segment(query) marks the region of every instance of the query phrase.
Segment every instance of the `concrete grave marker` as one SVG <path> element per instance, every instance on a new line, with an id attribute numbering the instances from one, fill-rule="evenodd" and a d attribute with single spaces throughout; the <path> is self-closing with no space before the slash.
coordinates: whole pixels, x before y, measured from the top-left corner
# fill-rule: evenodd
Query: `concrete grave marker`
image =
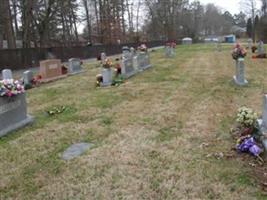
<path id="1" fill-rule="evenodd" d="M 139 71 L 140 69 L 141 71 L 147 69 L 151 67 L 150 60 L 148 52 L 139 52 L 137 56 L 138 64 Z"/>
<path id="2" fill-rule="evenodd" d="M 41 82 L 47 82 L 55 80 L 66 77 L 68 75 L 63 75 L 62 72 L 62 64 L 60 60 L 58 59 L 52 59 L 48 60 L 40 61 L 40 72 L 41 78 L 42 76 Z"/>
<path id="3" fill-rule="evenodd" d="M 106 53 L 102 52 L 101 55 L 101 62 L 104 63 L 107 58 Z"/>
<path id="4" fill-rule="evenodd" d="M 263 41 L 260 41 L 258 44 L 257 54 L 260 55 L 264 55 L 266 53 Z"/>
<path id="5" fill-rule="evenodd" d="M 103 81 L 101 85 L 101 86 L 106 87 L 106 86 L 110 86 L 112 85 L 113 73 L 112 69 L 110 68 L 103 68 L 102 71 L 101 75 L 102 74 Z"/>
<path id="6" fill-rule="evenodd" d="M 67 161 L 75 158 L 81 155 L 94 146 L 92 145 L 94 144 L 86 143 L 78 143 L 76 144 L 75 144 L 71 146 L 63 153 L 62 158 L 62 159 Z"/>
<path id="7" fill-rule="evenodd" d="M 240 86 L 243 86 L 248 84 L 248 82 L 245 78 L 245 67 L 244 60 L 243 58 L 239 58 L 236 62 L 236 75 L 233 77 L 236 84 Z"/>
<path id="8" fill-rule="evenodd" d="M 253 45 L 253 41 L 250 37 L 247 42 L 248 42 L 248 47 L 247 45 L 248 49 L 251 49 Z"/>
<path id="9" fill-rule="evenodd" d="M 131 58 L 124 58 L 122 61 L 122 67 L 121 69 L 122 75 L 124 78 L 128 78 L 134 75 L 135 73 L 136 75 L 136 71 L 133 64 L 133 58 L 129 57 Z"/>
<path id="10" fill-rule="evenodd" d="M 84 72 L 83 71 L 81 65 L 81 60 L 77 58 L 71 58 L 70 60 L 69 58 L 68 68 L 68 72 L 70 75 L 74 75 L 80 73 Z"/>
<path id="11" fill-rule="evenodd" d="M 2 70 L 2 79 L 5 80 L 9 79 L 13 79 L 12 71 L 9 69 L 6 69 Z"/>
<path id="12" fill-rule="evenodd" d="M 165 48 L 165 55 L 167 58 L 171 58 L 175 56 L 175 52 L 173 47 L 167 46 Z"/>

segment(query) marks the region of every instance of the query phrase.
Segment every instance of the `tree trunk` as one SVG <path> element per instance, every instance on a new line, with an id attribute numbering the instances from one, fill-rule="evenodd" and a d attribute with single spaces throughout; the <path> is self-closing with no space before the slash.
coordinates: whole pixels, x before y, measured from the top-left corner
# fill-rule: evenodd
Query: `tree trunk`
<path id="1" fill-rule="evenodd" d="M 6 38 L 7 38 L 8 48 L 16 48 L 16 42 L 13 27 L 12 23 L 12 19 L 10 7 L 10 3 L 9 0 L 2 0 L 3 7 L 4 11 L 4 18 L 3 16 L 4 23 L 4 27 Z"/>

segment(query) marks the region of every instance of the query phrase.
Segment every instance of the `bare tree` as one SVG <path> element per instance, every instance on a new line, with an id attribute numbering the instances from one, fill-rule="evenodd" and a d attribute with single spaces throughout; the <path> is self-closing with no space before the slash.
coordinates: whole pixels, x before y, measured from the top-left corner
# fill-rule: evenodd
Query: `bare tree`
<path id="1" fill-rule="evenodd" d="M 243 9 L 245 14 L 246 14 L 251 18 L 252 26 L 252 38 L 255 43 L 256 37 L 256 32 L 255 21 L 256 15 L 258 11 L 257 8 L 257 4 L 256 0 L 241 0 L 240 4 L 241 4 L 242 9 Z"/>

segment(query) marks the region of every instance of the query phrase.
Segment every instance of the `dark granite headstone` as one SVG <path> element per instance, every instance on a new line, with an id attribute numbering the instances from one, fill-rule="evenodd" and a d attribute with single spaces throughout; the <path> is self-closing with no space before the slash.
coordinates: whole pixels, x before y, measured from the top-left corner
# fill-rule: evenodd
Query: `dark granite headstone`
<path id="1" fill-rule="evenodd" d="M 27 106 L 26 101 L 25 94 L 19 94 L 19 95 L 11 97 L 12 98 L 4 97 L 0 97 L 0 136 L 3 136 L 10 132 L 15 130 L 28 124 L 32 122 L 33 122 L 33 118 L 31 116 L 27 115 Z"/>

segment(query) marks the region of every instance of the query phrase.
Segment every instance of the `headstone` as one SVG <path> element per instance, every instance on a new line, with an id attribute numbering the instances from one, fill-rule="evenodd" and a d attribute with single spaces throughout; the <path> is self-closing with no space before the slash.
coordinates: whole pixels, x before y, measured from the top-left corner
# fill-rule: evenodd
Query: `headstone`
<path id="1" fill-rule="evenodd" d="M 92 146 L 93 148 L 93 144 L 87 143 L 79 143 L 75 144 L 71 146 L 67 149 L 66 150 L 63 154 L 62 157 L 62 159 L 67 161 L 75 158 L 81 155 L 91 148 Z"/>
<path id="2" fill-rule="evenodd" d="M 122 64 L 121 71 L 122 75 L 124 78 L 128 78 L 134 75 L 135 73 L 136 75 L 136 71 L 133 64 L 133 58 L 129 57 L 131 58 L 126 58 L 122 59 Z"/>
<path id="3" fill-rule="evenodd" d="M 262 55 L 266 53 L 265 50 L 264 44 L 263 41 L 260 41 L 258 44 L 257 54 L 260 55 Z"/>
<path id="4" fill-rule="evenodd" d="M 131 58 L 133 58 L 136 54 L 135 49 L 132 47 L 130 48 Z"/>
<path id="5" fill-rule="evenodd" d="M 139 52 L 137 58 L 138 62 L 138 66 L 139 70 L 142 70 L 140 71 L 147 69 L 151 67 L 150 60 L 148 52 Z"/>
<path id="6" fill-rule="evenodd" d="M 175 52 L 173 47 L 167 46 L 165 48 L 165 55 L 167 58 L 171 58 L 175 56 Z"/>
<path id="7" fill-rule="evenodd" d="M 102 71 L 101 75 L 102 74 L 103 81 L 101 85 L 101 86 L 105 87 L 107 86 L 111 86 L 112 84 L 112 80 L 113 76 L 112 69 L 110 68 L 103 68 Z"/>
<path id="8" fill-rule="evenodd" d="M 101 55 L 101 62 L 104 63 L 107 58 L 106 53 L 102 52 Z"/>
<path id="9" fill-rule="evenodd" d="M 13 79 L 12 71 L 9 69 L 6 69 L 2 70 L 2 79 L 5 80 L 9 79 Z"/>
<path id="10" fill-rule="evenodd" d="M 23 73 L 23 77 L 24 87 L 32 87 L 32 81 L 34 77 L 33 72 L 29 70 L 28 70 L 24 72 Z"/>
<path id="11" fill-rule="evenodd" d="M 236 62 L 236 75 L 234 76 L 234 80 L 236 84 L 240 86 L 244 86 L 244 85 L 248 84 L 248 82 L 245 78 L 245 67 L 244 60 L 243 58 L 239 58 Z"/>
<path id="12" fill-rule="evenodd" d="M 260 132 L 260 136 L 262 136 L 260 138 L 264 146 L 266 153 L 267 151 L 267 94 L 264 95 L 263 106 L 263 112 L 262 119 L 258 119 L 258 123 Z"/>
<path id="13" fill-rule="evenodd" d="M 68 69 L 68 73 L 72 75 L 76 74 L 84 72 L 83 71 L 81 65 L 81 60 L 77 58 L 72 58 L 70 59 L 69 60 Z"/>
<path id="14" fill-rule="evenodd" d="M 129 47 L 125 46 L 122 48 L 122 55 L 123 59 L 126 59 L 131 57 L 131 53 Z"/>
<path id="15" fill-rule="evenodd" d="M 5 135 L 12 131 L 16 130 L 27 125 L 28 124 L 33 122 L 33 117 L 27 115 L 27 106 L 26 101 L 25 94 L 20 94 L 10 98 L 4 97 L 0 97 L 0 137 Z"/>
<path id="16" fill-rule="evenodd" d="M 248 42 L 248 49 L 251 49 L 253 44 L 253 41 L 250 37 L 247 42 Z"/>
<path id="17" fill-rule="evenodd" d="M 68 75 L 63 75 L 62 72 L 62 65 L 60 60 L 58 59 L 52 59 L 48 60 L 40 61 L 40 72 L 41 78 L 42 76 L 41 82 L 47 82 L 52 81 L 57 79 L 66 77 Z"/>

